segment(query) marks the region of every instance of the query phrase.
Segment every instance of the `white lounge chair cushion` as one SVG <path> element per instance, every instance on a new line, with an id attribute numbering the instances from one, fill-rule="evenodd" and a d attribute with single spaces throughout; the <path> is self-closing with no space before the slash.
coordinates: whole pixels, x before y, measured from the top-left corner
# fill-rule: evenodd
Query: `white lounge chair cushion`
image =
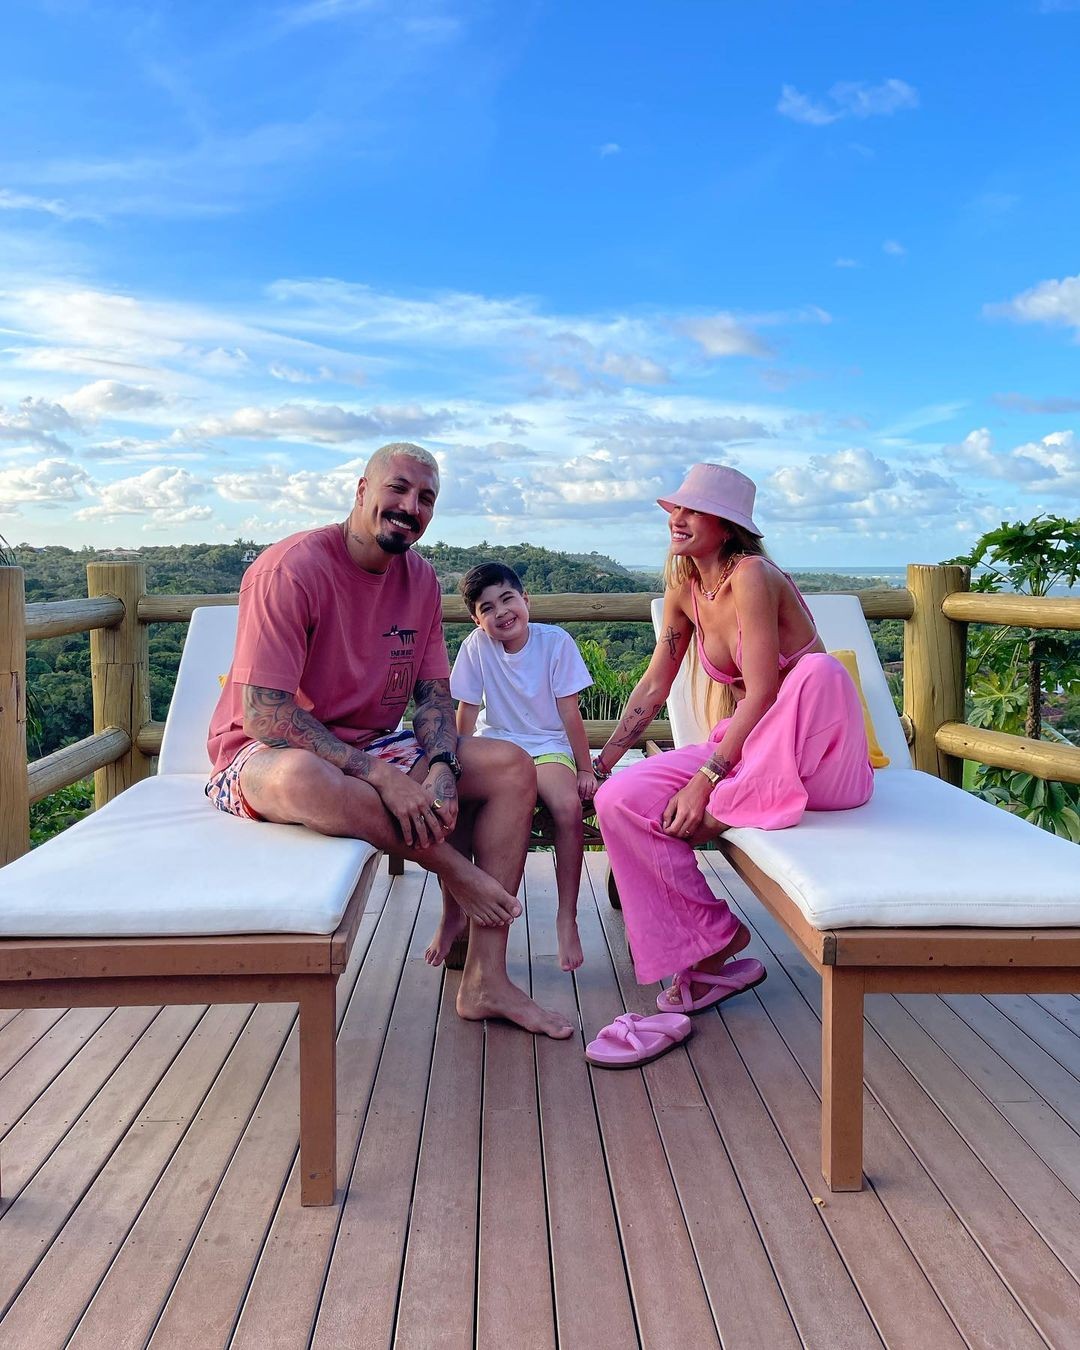
<path id="1" fill-rule="evenodd" d="M 375 850 L 364 841 L 325 837 L 303 828 L 242 820 L 217 810 L 204 795 L 206 775 L 172 773 L 139 782 L 64 833 L 5 867 L 0 875 L 0 931 L 5 937 L 174 936 L 273 933 L 331 934 L 337 928 L 362 869 Z"/>
<path id="2" fill-rule="evenodd" d="M 928 774 L 913 770 L 876 773 L 874 796 L 864 807 L 842 812 L 807 812 L 797 827 L 776 831 L 742 828 L 730 830 L 725 836 L 782 887 L 816 929 L 868 926 L 1072 926 L 1080 923 L 1080 848 Z"/>

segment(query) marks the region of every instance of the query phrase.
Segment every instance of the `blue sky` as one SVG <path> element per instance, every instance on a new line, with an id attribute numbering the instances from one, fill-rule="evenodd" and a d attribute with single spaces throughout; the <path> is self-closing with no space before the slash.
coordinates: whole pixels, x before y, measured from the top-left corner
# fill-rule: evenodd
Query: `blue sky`
<path id="1" fill-rule="evenodd" d="M 703 0 L 543 3 L 525 0 L 300 0 L 224 6 L 204 0 L 12 0 L 0 56 L 0 530 L 11 542 L 126 545 L 274 537 L 344 516 L 366 456 L 387 439 L 416 439 L 440 456 L 444 485 L 430 540 L 532 542 L 644 564 L 663 555 L 664 518 L 653 499 L 700 458 L 736 464 L 759 483 L 759 518 L 772 551 L 789 565 L 931 562 L 965 549 L 983 529 L 1044 510 L 1080 515 L 1080 0 L 965 4 L 737 3 Z"/>

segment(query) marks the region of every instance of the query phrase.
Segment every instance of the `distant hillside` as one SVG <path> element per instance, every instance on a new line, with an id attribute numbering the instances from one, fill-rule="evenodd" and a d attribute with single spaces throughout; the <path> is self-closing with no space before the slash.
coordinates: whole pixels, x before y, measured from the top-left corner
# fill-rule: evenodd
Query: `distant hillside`
<path id="1" fill-rule="evenodd" d="M 250 561 L 267 545 L 240 538 L 231 544 L 149 546 L 137 551 L 13 546 L 14 561 L 25 570 L 27 599 L 30 603 L 86 596 L 87 563 L 137 557 L 147 564 L 148 590 L 161 594 L 206 594 L 236 592 Z M 444 594 L 453 592 L 464 573 L 481 561 L 500 560 L 515 568 L 531 593 L 621 593 L 661 589 L 660 573 L 633 572 L 601 553 L 569 554 L 528 544 L 453 546 L 440 541 L 417 548 L 436 568 Z M 89 734 L 92 729 L 89 642 L 84 634 L 34 641 L 28 649 L 28 683 L 31 702 L 31 757 L 40 756 Z M 635 671 L 654 646 L 651 631 L 643 623 L 587 623 L 569 625 L 577 641 L 594 640 L 603 649 L 607 662 L 617 671 Z M 187 626 L 163 623 L 150 627 L 151 701 L 153 717 L 165 718 Z M 851 590 L 867 583 L 858 577 L 800 574 L 800 583 L 808 590 Z M 884 659 L 896 659 L 900 652 L 900 623 L 893 621 L 878 625 L 879 648 Z M 464 625 L 453 625 L 446 634 L 452 657 L 467 630 Z"/>

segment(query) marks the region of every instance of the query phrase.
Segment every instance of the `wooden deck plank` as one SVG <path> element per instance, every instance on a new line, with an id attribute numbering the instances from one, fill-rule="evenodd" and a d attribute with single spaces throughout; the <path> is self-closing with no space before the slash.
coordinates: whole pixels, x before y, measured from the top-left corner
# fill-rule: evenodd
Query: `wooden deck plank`
<path id="1" fill-rule="evenodd" d="M 537 1040 L 536 1052 L 557 1334 L 560 1346 L 635 1346 L 638 1340 L 611 1193 L 608 1185 L 588 1066 L 583 1056 L 583 1043 L 579 1029 L 569 1045 L 544 1038 Z M 532 854 L 526 868 L 533 997 L 579 1024 L 575 981 L 558 967 L 555 921 L 557 893 L 549 855 Z M 593 904 L 588 874 L 583 872 L 579 909 Z"/>
<path id="2" fill-rule="evenodd" d="M 301 1209 L 296 1192 L 296 1084 L 289 1006 L 258 1007 L 232 1045 L 244 1008 L 197 1009 L 25 1010 L 0 1021 L 0 1120 L 15 1120 L 4 1140 L 5 1185 L 22 1192 L 0 1215 L 0 1282 L 14 1298 L 0 1325 L 0 1345 L 39 1350 L 69 1342 L 77 1350 L 154 1346 L 317 1347 L 521 1345 L 796 1345 L 886 1344 L 893 1350 L 970 1346 L 998 1350 L 1070 1344 L 1080 1305 L 1080 1129 L 1080 1000 L 1071 996 L 875 997 L 868 1002 L 865 1191 L 830 1196 L 816 1180 L 820 1078 L 820 982 L 756 901 L 745 908 L 772 976 L 758 991 L 698 1020 L 692 1043 L 639 1072 L 616 1074 L 586 1067 L 579 1037 L 559 1044 L 492 1027 L 481 1094 L 482 1028 L 460 1022 L 452 1007 L 457 975 L 439 977 L 421 962 L 438 899 L 430 886 L 413 927 L 423 874 L 411 869 L 395 883 L 381 876 L 371 903 L 394 896 L 386 927 L 369 912 L 339 988 L 340 1179 L 350 1190 L 330 1209 Z M 526 917 L 513 934 L 518 950 L 528 935 L 533 994 L 572 1015 L 579 999 L 587 1036 L 627 1006 L 651 1011 L 653 991 L 638 989 L 625 956 L 620 920 L 582 879 L 582 933 L 588 959 L 575 981 L 556 968 L 552 855 L 535 853 L 528 862 Z M 747 894 L 716 854 L 702 856 L 744 904 Z M 479 1185 L 482 1094 L 487 1097 L 485 1189 Z M 478 1289 L 487 1320 L 473 1323 Z M 603 885 L 603 855 L 588 860 Z M 476 1259 L 487 1243 L 489 1274 Z"/>
<path id="3" fill-rule="evenodd" d="M 47 1033 L 64 1015 L 64 1009 L 29 1008 L 25 1009 L 5 1010 L 9 1013 L 14 1013 L 0 1030 L 0 1078 L 8 1072 L 37 1041 Z"/>
<path id="4" fill-rule="evenodd" d="M 868 1172 L 872 1188 L 924 1272 L 949 1315 L 969 1344 L 1001 1350 L 1042 1345 L 1042 1340 L 980 1246 L 973 1239 L 911 1148 L 875 1099 L 868 1096 L 865 1119 Z M 755 993 L 819 1097 L 821 1074 L 821 1025 L 800 985 L 812 992 L 817 978 L 783 930 L 733 874 L 722 870 L 723 885 L 736 897 L 744 917 L 767 947 L 763 954 L 773 974 Z M 800 1148 L 809 1149 L 808 1168 L 816 1165 L 817 1124 L 809 1141 L 800 1139 Z M 860 1263 L 841 1248 L 857 1275 Z M 824 1197 L 830 1211 L 837 1197 Z"/>
<path id="5" fill-rule="evenodd" d="M 995 1178 L 941 1112 L 920 1081 L 877 1033 L 875 1022 L 879 1003 L 896 1001 L 887 995 L 867 998 L 868 1036 L 866 1046 L 866 1082 L 893 1122 L 1033 1324 L 1054 1344 L 1059 1343 L 1078 1296 L 1072 1277 L 1004 1191 L 1001 1176 Z M 800 958 L 786 967 L 808 1003 L 820 1015 L 820 980 Z M 1023 1165 L 1033 1154 L 1021 1145 L 1009 1165 Z M 917 1038 L 909 1038 L 905 1046 L 918 1047 Z"/>
<path id="6" fill-rule="evenodd" d="M 484 1025 L 459 1018 L 454 1007 L 461 973 L 446 970 L 443 985 L 394 1338 L 394 1344 L 405 1350 L 471 1350 L 474 1343 Z"/>
<path id="7" fill-rule="evenodd" d="M 0 1224 L 0 1308 L 6 1309 L 60 1230 L 147 1100 L 205 1011 L 202 1007 L 164 1009 L 134 1045 L 53 1151 L 8 1207 Z"/>
<path id="8" fill-rule="evenodd" d="M 224 1065 L 219 1076 L 127 1236 L 74 1333 L 71 1344 L 79 1350 L 133 1350 L 146 1345 L 241 1137 L 296 1017 L 290 1005 L 263 1005 L 255 1010 Z"/>
<path id="9" fill-rule="evenodd" d="M 869 1021 L 910 1072 L 914 1073 L 933 1102 L 982 1164 L 996 1178 L 1002 1191 L 1034 1230 L 1030 1238 L 1021 1225 L 1009 1225 L 1010 1242 L 1026 1247 L 1029 1266 L 1040 1269 L 1037 1284 L 1028 1277 L 1021 1285 L 1037 1303 L 1056 1293 L 1080 1306 L 1080 1286 L 1075 1285 L 1080 1269 L 1080 1204 L 1031 1147 L 1019 1147 L 1018 1132 L 897 999 L 888 996 L 870 1001 Z M 1060 1278 L 1039 1250 L 1040 1241 L 1052 1250 L 1073 1279 Z M 955 1035 L 960 1018 L 937 999 L 937 1005 L 955 1024 L 943 1034 Z M 995 1206 L 994 1211 L 1004 1219 L 1009 1210 Z M 922 1015 L 931 1021 L 931 1009 L 921 1009 Z M 968 1028 L 968 1040 L 976 1039 Z"/>
<path id="10" fill-rule="evenodd" d="M 554 1314 L 539 1117 L 534 1038 L 505 1023 L 490 1019 L 485 1025 L 484 1086 L 480 1178 L 480 1224 L 477 1275 L 476 1343 L 478 1350 L 495 1350 L 512 1342 L 523 1350 L 555 1350 Z M 510 925 L 506 964 L 512 981 L 529 991 L 530 986 L 527 918 Z M 508 1278 L 507 1256 L 514 1252 L 513 1278 Z M 573 1054 L 573 1046 L 562 1043 L 564 1054 Z"/>
<path id="11" fill-rule="evenodd" d="M 772 968 L 772 978 L 755 998 L 767 1015 L 761 1018 L 750 999 L 736 999 L 725 1005 L 723 1020 L 797 1167 L 811 1203 L 822 1202 L 816 1207 L 884 1342 L 891 1347 L 941 1347 L 964 1343 L 935 1291 L 873 1189 L 831 1194 L 822 1185 L 817 1135 L 820 1124 L 820 1099 L 774 1022 L 778 1004 L 786 1000 L 789 1012 L 810 1020 L 810 1015 L 782 970 L 777 970 L 771 954 L 758 937 L 747 950 Z"/>
<path id="12" fill-rule="evenodd" d="M 926 1003 L 916 995 L 898 1001 L 957 1065 L 1075 1197 L 1080 1196 L 1080 1084 L 985 998 L 937 999 Z"/>
<path id="13" fill-rule="evenodd" d="M 149 1343 L 153 1350 L 185 1350 L 193 1344 L 206 1350 L 229 1343 L 272 1221 L 277 1211 L 296 1156 L 299 1125 L 299 1037 L 295 1018 L 281 1055 L 271 1073 L 213 1200 Z"/>
<path id="14" fill-rule="evenodd" d="M 109 1016 L 5 1136 L 3 1181 L 6 1204 L 12 1200 L 61 1141 L 68 1130 L 160 1013 L 160 1008 L 146 1007 L 116 1011 Z"/>
<path id="15" fill-rule="evenodd" d="M 778 1282 L 787 1310 L 755 1334 L 768 1340 L 790 1337 L 792 1321 L 804 1343 L 859 1348 L 878 1343 L 874 1326 L 815 1206 L 733 1042 L 725 1020 L 737 1000 L 724 1006 L 723 1017 L 711 1012 L 695 1018 L 695 1033 L 688 1044 L 689 1058 L 716 1123 L 722 1144 L 705 1155 L 710 1172 L 718 1167 L 733 1168 L 743 1195 L 739 1208 L 753 1215 L 755 1246 L 765 1245 L 774 1287 Z M 662 1130 L 685 1119 L 691 1096 L 691 1083 L 675 1079 L 681 1067 L 676 1056 L 670 1054 L 646 1070 Z M 609 909 L 601 911 L 613 939 L 610 946 L 623 991 L 629 1001 L 640 997 L 621 937 L 622 919 Z M 730 1266 L 723 1277 L 724 1248 L 719 1252 L 722 1283 L 713 1306 L 725 1307 L 736 1283 Z M 757 1000 L 742 999 L 742 1014 L 767 1020 Z M 693 1158 L 700 1146 L 686 1151 L 687 1182 L 694 1176 Z M 723 1245 L 747 1244 L 750 1235 L 736 1232 Z M 640 1010 L 647 1011 L 652 998 L 644 998 Z M 745 1313 L 752 1320 L 755 1299 Z"/>
<path id="16" fill-rule="evenodd" d="M 1075 1079 L 1080 1078 L 1080 1002 L 1067 996 L 1061 1003 L 1025 995 L 1003 995 L 990 998 L 989 1003 L 1005 1016 L 1070 1075 Z M 1071 1019 L 1071 1005 L 1076 1007 L 1076 1016 Z"/>
<path id="17" fill-rule="evenodd" d="M 347 969 L 339 982 L 338 1091 L 339 1142 L 337 1172 L 338 1198 L 333 1206 L 304 1208 L 300 1205 L 298 1160 L 294 1163 L 252 1280 L 231 1346 L 263 1350 L 268 1325 L 285 1345 L 306 1345 L 313 1326 L 339 1221 L 344 1191 L 352 1171 L 361 1130 L 370 1100 L 404 956 L 416 918 L 421 887 L 411 880 L 395 882 L 389 906 L 364 915 Z M 390 878 L 384 872 L 376 886 L 388 890 Z"/>
<path id="18" fill-rule="evenodd" d="M 93 1036 L 113 1011 L 107 1008 L 81 1008 L 70 1010 L 33 1044 L 0 1080 L 0 1139 L 17 1122 L 87 1041 Z"/>
<path id="19" fill-rule="evenodd" d="M 251 1012 L 250 1005 L 210 1008 L 181 1049 L 130 1130 L 126 1133 L 13 1304 L 4 1320 L 3 1333 L 5 1345 L 33 1347 L 65 1344 L 91 1298 L 99 1282 L 209 1089 Z M 80 1252 L 81 1260 L 71 1261 L 70 1252 Z"/>
<path id="20" fill-rule="evenodd" d="M 410 940 L 355 1165 L 344 1200 L 342 1218 L 329 1268 L 312 1344 L 320 1350 L 344 1346 L 386 1346 L 391 1344 L 441 991 L 441 980 L 422 958 L 441 905 L 436 883 L 425 885 L 417 921 Z M 411 870 L 396 884 L 415 880 Z M 416 873 L 420 885 L 428 874 Z"/>
<path id="21" fill-rule="evenodd" d="M 679 1195 L 672 1178 L 642 1070 L 618 1072 L 592 1070 L 591 1078 L 639 1333 L 643 1345 L 691 1344 L 703 1348 L 720 1344 L 710 1304 L 699 1270 Z M 596 907 L 589 905 L 579 911 L 579 928 L 586 959 L 576 978 L 585 1041 L 594 1038 L 600 1028 L 625 1011 Z M 662 1240 L 662 1278 L 657 1278 L 658 1244 Z M 590 875 L 596 855 L 589 855 Z"/>

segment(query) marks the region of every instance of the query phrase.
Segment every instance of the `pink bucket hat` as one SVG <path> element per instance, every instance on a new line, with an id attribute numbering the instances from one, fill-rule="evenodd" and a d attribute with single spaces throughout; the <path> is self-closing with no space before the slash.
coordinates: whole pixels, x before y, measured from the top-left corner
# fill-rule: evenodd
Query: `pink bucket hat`
<path id="1" fill-rule="evenodd" d="M 692 466 L 681 486 L 667 498 L 657 499 L 660 506 L 669 513 L 678 505 L 708 514 L 737 524 L 759 538 L 763 534 L 751 518 L 757 489 L 752 480 L 735 468 L 709 463 L 700 463 Z"/>

